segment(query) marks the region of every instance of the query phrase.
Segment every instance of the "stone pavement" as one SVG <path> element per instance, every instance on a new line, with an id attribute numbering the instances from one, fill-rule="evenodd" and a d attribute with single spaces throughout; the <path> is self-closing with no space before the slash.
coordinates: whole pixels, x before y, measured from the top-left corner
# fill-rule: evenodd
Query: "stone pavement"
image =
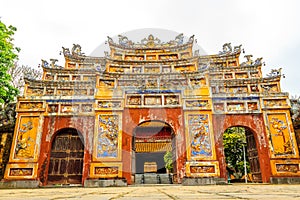
<path id="1" fill-rule="evenodd" d="M 117 200 L 165 200 L 169 199 L 176 200 L 183 199 L 185 200 L 198 199 L 270 199 L 274 200 L 278 199 L 282 200 L 293 199 L 300 199 L 300 185 L 281 185 L 259 184 L 235 184 L 231 185 L 216 185 L 194 186 L 170 185 L 146 185 L 138 186 L 118 187 L 96 188 L 71 187 L 67 188 L 49 188 L 27 189 L 0 189 L 0 200 L 22 200 L 27 199 L 46 200 L 61 200 L 65 199 L 69 200 L 78 199 Z"/>

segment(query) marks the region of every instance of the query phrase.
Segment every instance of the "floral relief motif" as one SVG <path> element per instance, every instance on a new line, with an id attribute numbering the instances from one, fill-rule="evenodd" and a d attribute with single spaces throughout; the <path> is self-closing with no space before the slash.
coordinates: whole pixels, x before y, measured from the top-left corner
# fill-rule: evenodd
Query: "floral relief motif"
<path id="1" fill-rule="evenodd" d="M 111 157 L 115 158 L 119 155 L 117 155 L 118 145 L 118 140 L 119 124 L 118 126 L 119 121 L 119 117 L 116 115 L 99 115 L 98 137 L 97 144 L 97 156 L 98 158 L 102 157 L 103 158 Z"/>
<path id="2" fill-rule="evenodd" d="M 209 121 L 208 116 L 207 114 L 203 115 L 198 114 L 200 115 L 189 115 L 188 118 L 189 131 L 191 139 L 191 156 L 194 157 L 205 156 L 203 157 L 212 156 L 212 150 L 210 134 L 209 127 Z"/>
<path id="3" fill-rule="evenodd" d="M 27 102 L 24 102 L 20 103 L 20 104 L 19 108 L 22 109 L 41 109 L 43 107 L 43 103 L 33 103 Z"/>
<path id="4" fill-rule="evenodd" d="M 98 108 L 120 108 L 122 105 L 121 101 L 99 101 L 98 104 Z"/>
<path id="5" fill-rule="evenodd" d="M 190 168 L 190 172 L 193 173 L 215 173 L 215 167 L 213 166 L 191 166 Z"/>
<path id="6" fill-rule="evenodd" d="M 269 122 L 271 126 L 270 125 L 271 136 L 271 140 L 274 150 L 275 155 L 278 155 L 289 154 L 293 153 L 293 150 L 289 137 L 288 138 L 289 133 L 287 127 L 287 125 L 285 121 L 279 117 L 272 117 L 270 121 Z"/>
<path id="7" fill-rule="evenodd" d="M 299 170 L 299 164 L 276 164 L 276 170 L 279 172 L 288 172 L 297 173 Z"/>
<path id="8" fill-rule="evenodd" d="M 186 103 L 186 107 L 196 107 L 205 108 L 209 108 L 209 104 L 207 100 L 187 100 Z"/>
<path id="9" fill-rule="evenodd" d="M 98 175 L 104 175 L 102 176 L 109 175 L 118 175 L 118 167 L 95 167 L 95 174 Z"/>
<path id="10" fill-rule="evenodd" d="M 127 99 L 127 104 L 130 105 L 141 105 L 141 96 L 128 96 Z"/>
<path id="11" fill-rule="evenodd" d="M 10 176 L 31 176 L 33 173 L 33 169 L 31 168 L 11 168 L 10 171 Z"/>
<path id="12" fill-rule="evenodd" d="M 17 138 L 16 142 L 15 153 L 15 158 L 33 158 L 33 155 L 35 147 L 36 130 L 38 126 L 38 117 L 31 118 L 27 117 L 23 117 L 25 118 L 21 118 L 19 127 L 18 128 Z"/>
<path id="13" fill-rule="evenodd" d="M 179 101 L 179 96 L 165 96 L 165 105 L 179 105 L 180 104 Z"/>

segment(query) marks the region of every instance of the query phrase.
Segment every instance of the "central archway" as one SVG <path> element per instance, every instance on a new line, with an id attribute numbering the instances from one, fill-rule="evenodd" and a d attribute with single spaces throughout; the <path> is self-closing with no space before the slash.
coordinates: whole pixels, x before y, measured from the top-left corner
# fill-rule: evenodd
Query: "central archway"
<path id="1" fill-rule="evenodd" d="M 132 144 L 134 155 L 132 160 L 133 170 L 133 174 L 144 174 L 148 173 L 163 174 L 167 173 L 167 169 L 165 168 L 164 155 L 168 152 L 172 152 L 172 157 L 173 173 L 175 173 L 176 167 L 176 143 L 175 139 L 174 132 L 171 126 L 166 123 L 161 121 L 152 120 L 140 123 L 134 130 Z"/>

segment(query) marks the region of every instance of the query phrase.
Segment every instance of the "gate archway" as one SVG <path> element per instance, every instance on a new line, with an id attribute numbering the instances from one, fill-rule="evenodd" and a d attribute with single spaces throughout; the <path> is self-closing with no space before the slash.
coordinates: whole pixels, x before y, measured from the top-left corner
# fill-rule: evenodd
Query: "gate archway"
<path id="1" fill-rule="evenodd" d="M 54 138 L 52 142 L 51 149 L 50 159 L 48 171 L 48 184 L 81 184 L 82 180 L 83 163 L 84 151 L 83 139 L 81 134 L 77 130 L 73 128 L 66 128 L 58 131 Z"/>
<path id="2" fill-rule="evenodd" d="M 239 181 L 245 174 L 245 163 L 248 163 L 249 166 L 247 176 L 248 181 L 255 182 L 262 182 L 261 169 L 259 161 L 258 150 L 256 144 L 255 138 L 253 132 L 247 127 L 237 126 L 226 129 L 223 135 L 223 140 L 224 152 L 226 159 L 225 158 L 228 172 L 228 176 L 232 176 Z"/>
<path id="3" fill-rule="evenodd" d="M 265 130 L 264 120 L 261 114 L 246 115 L 240 114 L 236 114 L 232 115 L 213 115 L 213 126 L 215 134 L 215 138 L 216 154 L 219 162 L 220 170 L 220 177 L 227 179 L 227 174 L 226 165 L 224 152 L 223 137 L 223 132 L 230 127 L 237 127 L 235 126 L 243 127 L 247 127 L 251 132 L 252 142 L 256 144 L 257 156 L 260 168 L 262 182 L 267 183 L 265 182 L 270 182 L 271 171 L 270 160 L 270 155 L 267 136 Z"/>
<path id="4" fill-rule="evenodd" d="M 173 173 L 176 173 L 176 143 L 175 139 L 174 132 L 171 126 L 164 122 L 154 120 L 141 123 L 134 129 L 133 138 L 133 142 L 132 146 L 133 148 L 134 156 L 132 160 L 133 170 L 134 168 L 134 174 L 154 173 L 161 174 L 167 172 L 164 161 L 164 155 L 168 152 L 172 152 L 173 168 Z"/>

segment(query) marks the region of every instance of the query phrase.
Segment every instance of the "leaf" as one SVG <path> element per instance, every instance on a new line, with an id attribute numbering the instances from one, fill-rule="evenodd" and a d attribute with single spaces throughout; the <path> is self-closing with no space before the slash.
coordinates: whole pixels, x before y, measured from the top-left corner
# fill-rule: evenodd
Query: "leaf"
<path id="1" fill-rule="evenodd" d="M 13 86 L 12 82 L 12 78 L 8 71 L 10 69 L 14 66 L 15 62 L 18 58 L 18 53 L 20 52 L 20 48 L 13 46 L 15 45 L 11 42 L 13 41 L 13 36 L 17 28 L 11 25 L 7 27 L 0 19 L 0 84 L 0 102 L 2 103 L 12 101 L 16 100 L 15 99 L 15 98 L 19 93 L 18 89 Z"/>

